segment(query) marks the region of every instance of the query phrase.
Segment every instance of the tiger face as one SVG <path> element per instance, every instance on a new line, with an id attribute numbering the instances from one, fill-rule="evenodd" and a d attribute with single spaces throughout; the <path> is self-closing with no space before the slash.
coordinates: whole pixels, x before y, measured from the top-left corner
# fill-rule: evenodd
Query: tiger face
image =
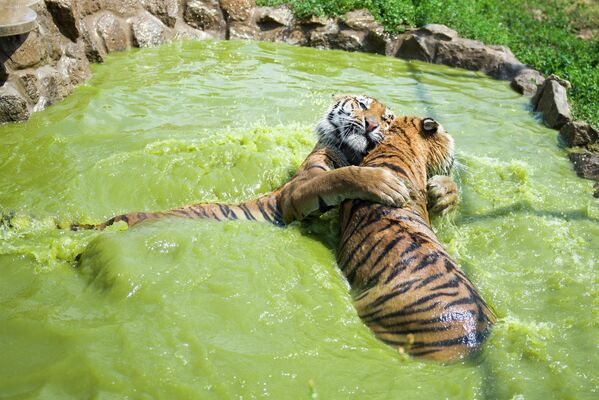
<path id="1" fill-rule="evenodd" d="M 316 129 L 320 140 L 325 146 L 337 148 L 344 154 L 350 164 L 358 164 L 367 152 L 383 139 L 384 133 L 395 117 L 390 109 L 372 97 L 361 95 L 337 96 L 333 104 L 318 123 Z"/>
<path id="2" fill-rule="evenodd" d="M 398 168 L 406 181 L 418 180 L 410 183 L 415 187 L 425 188 L 427 179 L 436 175 L 449 175 L 454 162 L 454 142 L 452 137 L 445 131 L 444 127 L 432 118 L 422 118 L 404 116 L 395 118 L 385 132 L 384 140 L 375 148 L 366 155 L 361 166 L 374 166 L 379 162 L 390 160 L 405 160 L 408 154 L 410 162 Z M 375 163 L 371 164 L 372 159 Z"/>

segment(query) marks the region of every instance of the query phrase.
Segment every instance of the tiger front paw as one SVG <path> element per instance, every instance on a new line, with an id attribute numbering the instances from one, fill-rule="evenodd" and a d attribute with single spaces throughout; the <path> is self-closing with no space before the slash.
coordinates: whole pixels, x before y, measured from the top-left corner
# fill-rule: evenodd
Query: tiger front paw
<path id="1" fill-rule="evenodd" d="M 443 215 L 453 210 L 459 202 L 459 196 L 457 186 L 450 176 L 437 175 L 430 178 L 427 182 L 427 188 L 428 208 L 431 213 Z"/>
<path id="2" fill-rule="evenodd" d="M 364 176 L 364 187 L 366 194 L 363 199 L 383 204 L 388 206 L 401 207 L 410 201 L 410 192 L 403 180 L 391 172 L 383 168 L 375 167 L 366 167 L 362 169 L 366 176 Z"/>

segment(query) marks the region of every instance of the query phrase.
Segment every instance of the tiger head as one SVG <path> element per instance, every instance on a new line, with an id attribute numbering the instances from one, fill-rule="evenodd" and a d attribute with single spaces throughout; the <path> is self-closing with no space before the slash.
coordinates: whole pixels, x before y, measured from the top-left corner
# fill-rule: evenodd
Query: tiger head
<path id="1" fill-rule="evenodd" d="M 395 170 L 407 180 L 413 181 L 411 186 L 425 189 L 427 178 L 436 175 L 449 175 L 454 161 L 454 143 L 453 139 L 438 122 L 431 118 L 423 118 L 403 116 L 396 117 L 387 130 L 383 141 L 371 151 L 363 160 L 362 166 L 378 166 L 382 163 L 386 166 Z"/>
<path id="2" fill-rule="evenodd" d="M 340 150 L 344 155 L 349 163 L 356 165 L 360 163 L 365 154 L 383 139 L 383 134 L 395 117 L 391 110 L 374 98 L 362 95 L 345 95 L 336 97 L 334 102 L 329 109 L 318 123 L 316 129 L 321 143 L 327 147 L 333 147 Z"/>

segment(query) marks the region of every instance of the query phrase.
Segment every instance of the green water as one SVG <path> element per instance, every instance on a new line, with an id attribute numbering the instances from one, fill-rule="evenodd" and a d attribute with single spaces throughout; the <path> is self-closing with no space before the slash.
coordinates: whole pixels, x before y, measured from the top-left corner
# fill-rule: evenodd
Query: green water
<path id="1" fill-rule="evenodd" d="M 0 399 L 162 398 L 385 399 L 590 399 L 599 397 L 598 313 L 599 203 L 591 197 L 592 183 L 575 177 L 554 132 L 543 127 L 527 109 L 527 100 L 510 90 L 507 83 L 494 81 L 474 73 L 380 57 L 247 42 L 193 42 L 116 54 L 94 69 L 93 79 L 63 102 L 33 116 L 28 123 L 0 126 L 0 208 L 16 212 L 12 228 L 0 227 Z M 445 365 L 406 358 L 377 341 L 356 315 L 346 284 L 334 261 L 336 215 L 282 229 L 257 223 L 166 220 L 108 232 L 72 232 L 54 229 L 55 222 L 95 222 L 125 211 L 162 209 L 198 201 L 232 201 L 251 198 L 283 183 L 312 148 L 315 139 L 311 129 L 335 93 L 366 93 L 387 102 L 397 114 L 431 115 L 441 121 L 455 138 L 460 166 L 456 174 L 464 200 L 451 219 L 433 221 L 438 234 L 500 317 L 480 359 Z"/>

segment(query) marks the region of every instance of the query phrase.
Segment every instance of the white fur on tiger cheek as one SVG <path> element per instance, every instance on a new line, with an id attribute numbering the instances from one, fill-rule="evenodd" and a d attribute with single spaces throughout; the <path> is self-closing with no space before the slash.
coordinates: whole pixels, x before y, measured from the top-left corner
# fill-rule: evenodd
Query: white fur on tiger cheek
<path id="1" fill-rule="evenodd" d="M 373 99 L 363 96 L 356 96 L 356 97 L 344 99 L 339 101 L 329 108 L 329 109 L 317 124 L 316 130 L 319 135 L 321 140 L 326 146 L 339 147 L 344 144 L 360 156 L 366 153 L 369 145 L 369 140 L 378 143 L 382 138 L 379 127 L 368 134 L 366 131 L 365 122 L 354 117 L 354 112 L 355 102 L 363 103 L 367 108 L 373 103 Z"/>

